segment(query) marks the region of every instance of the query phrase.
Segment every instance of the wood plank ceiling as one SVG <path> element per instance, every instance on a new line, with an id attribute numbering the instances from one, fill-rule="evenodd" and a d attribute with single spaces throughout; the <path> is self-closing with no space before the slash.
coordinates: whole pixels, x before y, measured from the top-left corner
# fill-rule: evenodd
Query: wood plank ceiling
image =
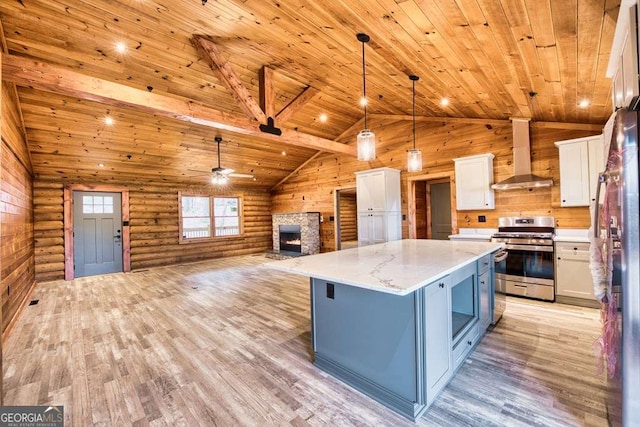
<path id="1" fill-rule="evenodd" d="M 369 114 L 405 116 L 411 114 L 411 87 L 408 74 L 418 74 L 416 110 L 420 116 L 498 119 L 520 116 L 536 120 L 603 124 L 611 111 L 610 81 L 605 75 L 620 0 L 340 0 L 330 2 L 250 0 L 187 0 L 164 2 L 149 0 L 98 0 L 45 1 L 9 0 L 0 2 L 0 17 L 8 50 L 4 55 L 3 78 L 17 84 L 35 176 L 74 182 L 125 180 L 142 183 L 156 181 L 195 183 L 204 181 L 217 160 L 213 138 L 222 135 L 222 165 L 256 177 L 238 185 L 270 188 L 322 148 L 353 153 L 353 142 L 340 136 L 360 122 L 363 114 L 358 102 L 362 92 L 361 47 L 355 36 L 360 31 L 372 36 L 366 48 Z M 284 130 L 282 137 L 259 133 L 255 116 L 277 114 L 299 97 L 274 125 Z M 96 95 L 105 81 L 133 88 L 134 101 L 119 94 Z M 127 45 L 124 54 L 115 49 L 118 41 Z M 582 99 L 590 101 L 588 109 L 577 106 Z M 103 123 L 106 115 L 115 119 L 112 126 Z M 446 108 L 439 104 L 444 96 L 451 101 Z M 226 118 L 230 126 L 219 123 Z"/>

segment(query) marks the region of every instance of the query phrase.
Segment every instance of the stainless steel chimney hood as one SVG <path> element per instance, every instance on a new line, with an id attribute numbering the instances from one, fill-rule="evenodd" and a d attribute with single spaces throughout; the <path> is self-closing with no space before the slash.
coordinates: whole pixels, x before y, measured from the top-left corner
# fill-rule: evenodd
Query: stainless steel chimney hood
<path id="1" fill-rule="evenodd" d="M 493 185 L 490 187 L 495 190 L 510 190 L 531 188 L 548 187 L 553 185 L 552 179 L 544 178 L 531 174 L 530 142 L 529 133 L 529 123 L 530 119 L 520 119 L 512 118 L 513 140 L 513 150 L 514 176 Z"/>

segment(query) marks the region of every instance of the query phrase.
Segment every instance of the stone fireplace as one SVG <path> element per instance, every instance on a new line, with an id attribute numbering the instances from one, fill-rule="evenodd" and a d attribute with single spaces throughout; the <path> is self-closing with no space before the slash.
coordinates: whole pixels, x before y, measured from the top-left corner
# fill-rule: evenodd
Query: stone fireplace
<path id="1" fill-rule="evenodd" d="M 273 243 L 273 253 L 292 256 L 301 255 L 307 255 L 320 253 L 320 237 L 319 233 L 320 219 L 320 212 L 304 212 L 302 213 L 278 213 L 272 215 Z"/>

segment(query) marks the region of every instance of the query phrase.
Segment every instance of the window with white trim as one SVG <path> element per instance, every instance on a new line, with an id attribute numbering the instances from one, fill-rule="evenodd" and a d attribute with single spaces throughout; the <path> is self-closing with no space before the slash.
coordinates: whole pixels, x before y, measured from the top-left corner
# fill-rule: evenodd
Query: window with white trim
<path id="1" fill-rule="evenodd" d="M 229 196 L 210 196 L 188 195 L 180 195 L 180 241 L 215 238 L 220 237 L 238 236 L 242 234 L 241 226 L 241 201 L 239 197 Z"/>

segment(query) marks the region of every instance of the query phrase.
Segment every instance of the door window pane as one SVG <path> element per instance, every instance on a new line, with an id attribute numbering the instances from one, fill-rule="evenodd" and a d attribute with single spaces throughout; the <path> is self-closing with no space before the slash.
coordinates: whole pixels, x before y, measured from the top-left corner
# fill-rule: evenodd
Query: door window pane
<path id="1" fill-rule="evenodd" d="M 110 214 L 113 213 L 113 196 L 83 196 L 82 200 L 83 206 L 83 214 L 97 214 L 106 213 Z"/>

